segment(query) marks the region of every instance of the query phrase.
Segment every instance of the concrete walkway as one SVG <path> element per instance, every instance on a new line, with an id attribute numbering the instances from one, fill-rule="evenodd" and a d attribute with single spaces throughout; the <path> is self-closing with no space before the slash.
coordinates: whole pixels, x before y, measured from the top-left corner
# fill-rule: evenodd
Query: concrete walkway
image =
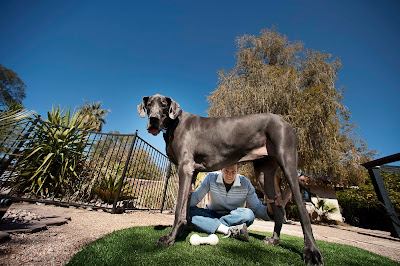
<path id="1" fill-rule="evenodd" d="M 369 251 L 389 258 L 396 261 L 400 262 L 400 239 L 391 237 L 389 232 L 375 230 L 371 230 L 349 226 L 340 226 L 334 225 L 330 226 L 316 225 L 312 224 L 312 228 L 315 239 L 336 243 L 348 245 L 364 249 Z M 290 235 L 299 237 L 303 237 L 303 234 L 301 226 L 299 222 L 291 222 L 291 224 L 284 224 L 281 233 L 282 234 Z M 248 228 L 251 230 L 265 232 L 273 232 L 274 224 L 273 222 L 268 222 L 258 219 Z"/>

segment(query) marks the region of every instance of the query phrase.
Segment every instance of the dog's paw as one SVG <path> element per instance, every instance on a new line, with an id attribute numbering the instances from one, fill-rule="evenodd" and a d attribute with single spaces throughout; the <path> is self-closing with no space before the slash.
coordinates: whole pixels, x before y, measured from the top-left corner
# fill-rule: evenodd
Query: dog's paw
<path id="1" fill-rule="evenodd" d="M 157 246 L 158 245 L 164 246 L 173 245 L 175 241 L 175 239 L 169 235 L 164 235 L 166 236 L 161 236 L 156 242 Z"/>
<path id="2" fill-rule="evenodd" d="M 309 265 L 324 265 L 324 261 L 321 253 L 319 249 L 317 248 L 309 248 L 305 247 L 304 249 L 303 258 L 304 262 Z"/>
<path id="3" fill-rule="evenodd" d="M 274 246 L 278 246 L 279 244 L 279 239 L 271 237 L 265 237 L 262 241 L 264 244 Z"/>

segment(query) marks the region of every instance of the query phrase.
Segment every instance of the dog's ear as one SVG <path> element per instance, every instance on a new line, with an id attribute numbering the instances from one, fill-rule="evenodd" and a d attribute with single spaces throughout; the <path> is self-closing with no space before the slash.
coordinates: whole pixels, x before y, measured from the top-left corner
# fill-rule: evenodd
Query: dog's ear
<path id="1" fill-rule="evenodd" d="M 180 105 L 169 97 L 166 97 L 167 100 L 169 104 L 169 116 L 171 119 L 175 119 L 178 115 L 179 110 L 180 106 Z"/>
<path id="2" fill-rule="evenodd" d="M 144 118 L 146 115 L 146 108 L 149 97 L 143 97 L 142 103 L 137 106 L 137 110 L 141 118 Z"/>

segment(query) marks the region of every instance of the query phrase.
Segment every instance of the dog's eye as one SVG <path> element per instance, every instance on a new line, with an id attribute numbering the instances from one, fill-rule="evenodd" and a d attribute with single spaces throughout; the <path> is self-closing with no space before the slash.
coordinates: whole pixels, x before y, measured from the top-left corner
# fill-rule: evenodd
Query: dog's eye
<path id="1" fill-rule="evenodd" d="M 166 107 L 167 105 L 167 103 L 163 102 L 162 103 L 162 107 Z"/>

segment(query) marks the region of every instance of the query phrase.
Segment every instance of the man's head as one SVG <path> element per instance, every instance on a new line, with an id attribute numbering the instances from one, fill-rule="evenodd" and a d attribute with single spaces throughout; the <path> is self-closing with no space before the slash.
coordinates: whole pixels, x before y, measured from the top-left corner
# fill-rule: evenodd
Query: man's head
<path id="1" fill-rule="evenodd" d="M 223 179 L 226 184 L 232 184 L 234 181 L 238 172 L 238 166 L 239 165 L 235 164 L 230 166 L 224 168 L 223 167 L 221 171 L 222 173 Z"/>
<path id="2" fill-rule="evenodd" d="M 142 103 L 137 106 L 137 110 L 141 118 L 145 118 L 147 112 L 148 117 L 148 121 L 147 128 L 148 132 L 154 135 L 158 135 L 161 130 L 167 126 L 169 119 L 174 119 L 177 117 L 179 109 L 179 104 L 174 101 L 170 98 L 159 94 L 157 94 L 150 97 L 143 97 Z"/>

